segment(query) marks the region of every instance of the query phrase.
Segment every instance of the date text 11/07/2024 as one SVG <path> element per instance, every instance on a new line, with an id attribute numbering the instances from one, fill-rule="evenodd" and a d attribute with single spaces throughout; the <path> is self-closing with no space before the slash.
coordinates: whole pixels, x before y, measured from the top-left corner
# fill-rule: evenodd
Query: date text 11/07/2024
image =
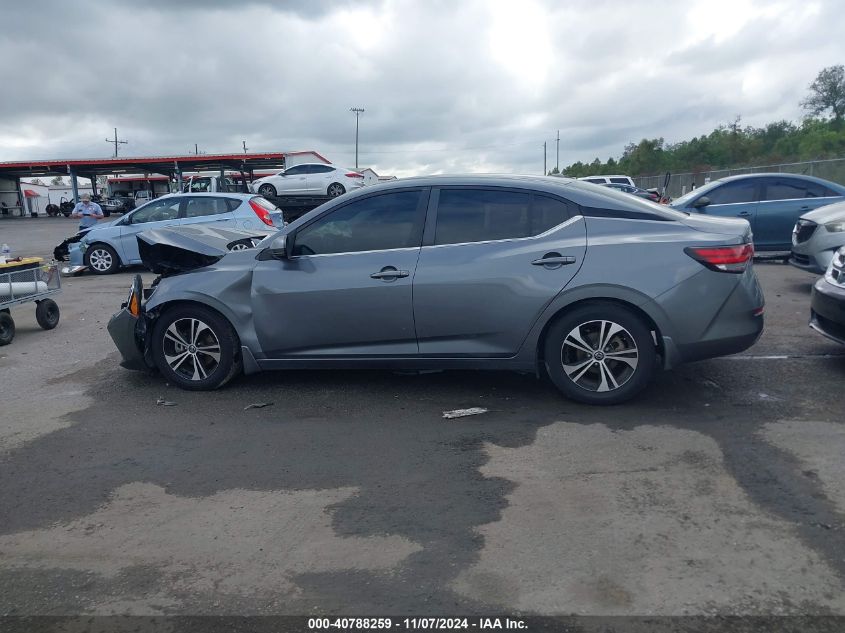
<path id="1" fill-rule="evenodd" d="M 386 630 L 393 629 L 416 630 L 449 630 L 460 629 L 469 630 L 473 629 L 482 630 L 523 630 L 528 627 L 523 620 L 517 619 L 492 617 L 460 618 L 421 617 L 395 619 L 391 618 L 375 618 L 358 617 L 354 618 L 308 618 L 308 630 Z"/>

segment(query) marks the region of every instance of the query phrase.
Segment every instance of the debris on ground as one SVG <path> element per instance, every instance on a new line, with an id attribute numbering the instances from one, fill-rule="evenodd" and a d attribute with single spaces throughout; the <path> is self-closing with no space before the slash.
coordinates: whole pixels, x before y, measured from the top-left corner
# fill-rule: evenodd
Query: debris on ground
<path id="1" fill-rule="evenodd" d="M 161 406 L 176 406 L 176 403 L 171 401 L 166 400 L 162 397 L 160 395 L 156 402 L 156 405 Z"/>
<path id="2" fill-rule="evenodd" d="M 474 408 L 451 410 L 453 411 L 443 411 L 443 418 L 448 419 L 458 418 L 486 413 L 489 409 L 477 407 L 472 407 Z"/>
<path id="3" fill-rule="evenodd" d="M 243 410 L 245 411 L 251 409 L 258 409 L 271 406 L 275 403 L 272 402 L 263 402 L 259 403 L 253 403 L 246 406 Z"/>

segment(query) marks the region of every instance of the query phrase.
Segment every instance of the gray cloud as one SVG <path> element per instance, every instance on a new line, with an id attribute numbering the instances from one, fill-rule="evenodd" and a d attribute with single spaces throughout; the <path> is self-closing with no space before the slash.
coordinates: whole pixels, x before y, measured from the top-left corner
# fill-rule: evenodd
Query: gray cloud
<path id="1" fill-rule="evenodd" d="M 799 102 L 819 68 L 842 61 L 844 16 L 835 1 L 766 3 L 709 1 L 700 3 L 650 2 L 631 7 L 627 2 L 521 2 L 385 0 L 381 2 L 206 2 L 152 0 L 141 5 L 127 1 L 62 3 L 45 1 L 4 7 L 0 55 L 9 62 L 0 67 L 0 160 L 41 157 L 109 155 L 105 139 L 115 126 L 130 143 L 121 151 L 136 155 L 186 152 L 197 143 L 204 151 L 239 151 L 243 139 L 252 150 L 315 149 L 342 165 L 354 161 L 354 105 L 367 108 L 361 119 L 361 161 L 387 173 L 487 170 L 540 172 L 543 143 L 549 141 L 549 167 L 555 162 L 555 131 L 561 130 L 561 163 L 620 155 L 625 143 L 657 135 L 673 142 L 704 133 L 740 114 L 748 125 L 800 116 Z"/>

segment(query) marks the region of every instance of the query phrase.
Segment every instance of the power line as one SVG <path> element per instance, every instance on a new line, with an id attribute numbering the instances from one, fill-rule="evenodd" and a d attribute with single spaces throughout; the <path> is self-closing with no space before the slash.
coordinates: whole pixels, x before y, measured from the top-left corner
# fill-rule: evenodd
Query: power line
<path id="1" fill-rule="evenodd" d="M 114 158 L 118 158 L 118 144 L 128 144 L 128 141 L 124 140 L 118 140 L 117 129 L 118 128 L 114 128 L 114 139 L 105 139 L 106 143 L 114 144 Z"/>
<path id="2" fill-rule="evenodd" d="M 353 107 L 349 110 L 355 114 L 356 118 L 355 146 L 355 168 L 358 169 L 358 155 L 359 133 L 359 115 L 365 112 L 365 108 Z"/>

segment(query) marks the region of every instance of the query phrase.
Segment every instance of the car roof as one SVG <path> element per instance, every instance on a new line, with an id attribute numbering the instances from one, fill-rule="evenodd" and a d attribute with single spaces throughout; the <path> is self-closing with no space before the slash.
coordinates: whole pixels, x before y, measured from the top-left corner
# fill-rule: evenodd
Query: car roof
<path id="1" fill-rule="evenodd" d="M 711 182 L 728 182 L 762 178 L 779 177 L 787 177 L 826 185 L 831 184 L 841 189 L 843 186 L 837 183 L 813 176 L 802 174 L 783 172 L 762 172 L 750 174 L 740 174 L 721 178 Z"/>
<path id="2" fill-rule="evenodd" d="M 518 187 L 540 189 L 544 189 L 550 192 L 556 192 L 578 181 L 567 177 L 511 174 L 452 174 L 409 177 L 380 183 L 368 187 L 363 191 L 373 191 L 376 187 L 380 190 L 408 187 L 443 186 L 479 186 Z"/>
<path id="3" fill-rule="evenodd" d="M 647 212 L 664 218 L 671 217 L 677 212 L 622 192 L 604 186 L 566 177 L 553 176 L 502 174 L 459 174 L 455 175 L 436 175 L 404 178 L 376 184 L 358 189 L 325 203 L 313 211 L 305 214 L 290 224 L 290 229 L 295 229 L 307 222 L 317 214 L 328 212 L 335 207 L 346 203 L 357 198 L 388 191 L 424 187 L 491 187 L 525 189 L 530 192 L 556 195 L 581 206 L 636 213 Z"/>
<path id="4" fill-rule="evenodd" d="M 173 192 L 171 193 L 164 194 L 153 199 L 154 200 L 165 198 L 184 197 L 226 197 L 244 200 L 248 200 L 258 195 L 254 193 L 230 192 Z"/>

